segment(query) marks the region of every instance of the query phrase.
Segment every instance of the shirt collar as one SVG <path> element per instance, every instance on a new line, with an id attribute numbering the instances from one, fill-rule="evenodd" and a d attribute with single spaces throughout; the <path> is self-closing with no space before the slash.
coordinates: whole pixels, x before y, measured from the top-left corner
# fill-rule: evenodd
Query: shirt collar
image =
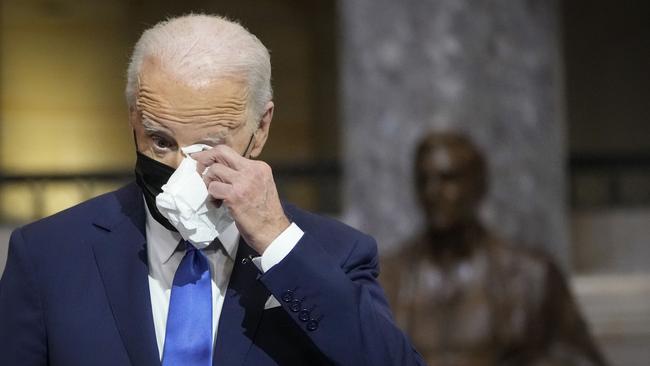
<path id="1" fill-rule="evenodd" d="M 234 220 L 225 230 L 218 235 L 218 238 L 227 254 L 233 261 L 236 259 L 236 255 L 240 236 L 238 229 Z"/>
<path id="2" fill-rule="evenodd" d="M 158 262 L 164 264 L 170 259 L 177 249 L 180 241 L 182 238 L 178 232 L 169 230 L 157 221 L 151 214 L 145 202 L 147 241 L 150 255 L 153 255 Z M 234 221 L 217 237 L 221 243 L 228 256 L 234 261 L 236 257 L 239 239 L 239 231 Z M 208 248 L 212 247 L 213 243 Z"/>
<path id="3" fill-rule="evenodd" d="M 181 239 L 180 233 L 174 231 L 170 231 L 157 221 L 151 214 L 145 202 L 146 220 L 147 245 L 149 255 L 158 263 L 164 264 L 169 260 L 176 250 Z"/>

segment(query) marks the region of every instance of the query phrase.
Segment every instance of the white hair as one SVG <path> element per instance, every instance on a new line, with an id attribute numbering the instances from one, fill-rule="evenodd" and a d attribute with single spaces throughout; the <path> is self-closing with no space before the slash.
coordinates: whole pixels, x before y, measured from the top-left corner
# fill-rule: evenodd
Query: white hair
<path id="1" fill-rule="evenodd" d="M 135 45 L 127 71 L 126 99 L 130 108 L 135 106 L 138 89 L 138 80 L 144 60 L 151 57 L 155 58 L 165 70 L 171 73 L 189 86 L 202 87 L 219 78 L 228 77 L 245 77 L 249 95 L 248 105 L 249 121 L 259 122 L 265 106 L 272 99 L 270 53 L 259 39 L 238 23 L 217 15 L 190 14 L 160 22 L 145 31 Z"/>

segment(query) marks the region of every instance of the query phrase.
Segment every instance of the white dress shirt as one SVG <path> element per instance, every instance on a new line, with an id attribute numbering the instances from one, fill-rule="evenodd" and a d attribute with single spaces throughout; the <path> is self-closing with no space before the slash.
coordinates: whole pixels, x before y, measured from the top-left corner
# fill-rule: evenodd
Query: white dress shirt
<path id="1" fill-rule="evenodd" d="M 145 203 L 146 214 L 146 223 L 147 253 L 149 270 L 148 279 L 155 332 L 160 358 L 162 359 L 166 328 L 172 284 L 175 273 L 184 255 L 183 251 L 176 250 L 181 239 L 180 234 L 167 229 L 154 219 Z M 212 303 L 212 323 L 213 345 L 216 340 L 219 320 L 232 270 L 235 262 L 240 235 L 234 222 L 218 236 L 221 246 L 218 241 L 203 249 L 209 264 L 211 273 Z M 260 257 L 253 258 L 253 263 L 263 272 L 267 271 L 282 260 L 295 246 L 303 235 L 303 231 L 294 222 L 274 240 Z"/>

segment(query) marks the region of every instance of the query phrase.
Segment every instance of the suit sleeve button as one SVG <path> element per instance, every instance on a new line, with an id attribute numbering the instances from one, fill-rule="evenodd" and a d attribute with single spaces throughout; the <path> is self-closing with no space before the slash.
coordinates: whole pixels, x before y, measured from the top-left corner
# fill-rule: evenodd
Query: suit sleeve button
<path id="1" fill-rule="evenodd" d="M 319 323 L 317 320 L 313 320 L 313 319 L 309 321 L 308 320 L 306 327 L 308 331 L 314 331 L 318 329 Z"/>
<path id="2" fill-rule="evenodd" d="M 300 311 L 302 303 L 302 301 L 298 299 L 294 299 L 289 306 L 289 308 L 293 313 Z"/>
<path id="3" fill-rule="evenodd" d="M 281 297 L 284 302 L 288 303 L 293 301 L 294 297 L 294 291 L 292 290 L 286 290 L 282 295 Z"/>
<path id="4" fill-rule="evenodd" d="M 305 322 L 309 320 L 310 318 L 311 313 L 308 309 L 304 309 L 300 311 L 298 316 L 299 320 Z"/>

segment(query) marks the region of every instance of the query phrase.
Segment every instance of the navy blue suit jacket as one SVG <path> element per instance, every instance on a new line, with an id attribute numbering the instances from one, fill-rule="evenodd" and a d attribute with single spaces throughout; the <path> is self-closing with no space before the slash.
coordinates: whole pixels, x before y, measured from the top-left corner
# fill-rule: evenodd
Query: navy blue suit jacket
<path id="1" fill-rule="evenodd" d="M 50 217 L 15 230 L 10 239 L 8 260 L 0 285 L 0 366 L 65 365 L 132 365 L 137 366 L 160 365 L 151 310 L 146 249 L 144 205 L 140 188 L 132 183 L 117 191 L 106 194 Z M 420 357 L 400 330 L 395 326 L 382 290 L 377 281 L 378 267 L 376 244 L 372 238 L 338 222 L 285 206 L 286 215 L 306 233 L 291 253 L 266 273 L 261 274 L 247 258 L 256 254 L 241 240 L 222 311 L 214 353 L 214 365 L 348 365 L 352 366 L 423 365 Z M 271 293 L 283 306 L 264 310 L 264 305 Z"/>

